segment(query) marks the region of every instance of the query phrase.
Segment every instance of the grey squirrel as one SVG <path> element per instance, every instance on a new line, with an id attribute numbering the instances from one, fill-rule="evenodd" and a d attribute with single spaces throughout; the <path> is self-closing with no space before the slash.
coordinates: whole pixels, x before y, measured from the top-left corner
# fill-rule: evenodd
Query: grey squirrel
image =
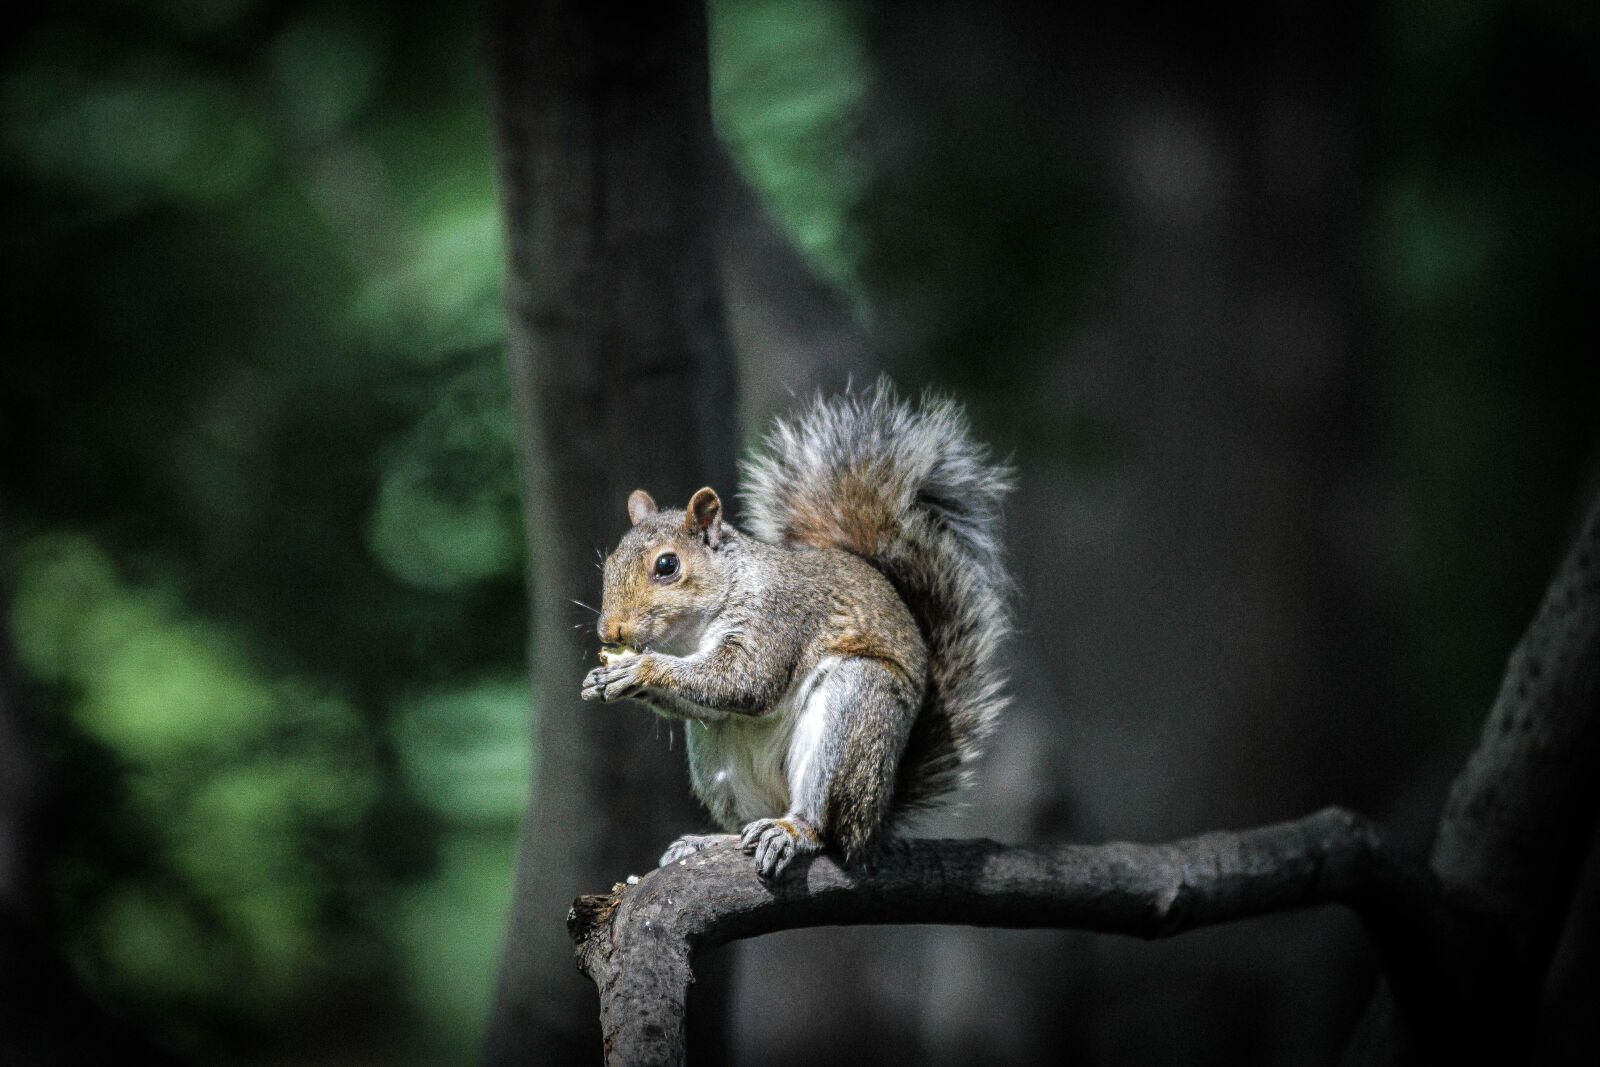
<path id="1" fill-rule="evenodd" d="M 928 396 L 914 408 L 881 381 L 872 391 L 817 400 L 794 422 L 778 421 L 761 451 L 742 465 L 748 534 L 725 522 L 719 495 L 708 486 L 695 493 L 683 511 L 660 509 L 643 489 L 627 498 L 632 527 L 606 560 L 598 634 L 607 647 L 581 686 L 585 700 L 638 699 L 663 716 L 685 719 L 692 786 L 718 823 L 741 836 L 762 877 L 775 878 L 797 856 L 831 845 L 853 861 L 867 856 L 891 836 L 896 816 L 931 803 L 954 789 L 1005 702 L 998 652 L 1009 627 L 1009 581 L 1001 559 L 999 506 L 1012 474 L 972 440 L 965 415 L 953 401 Z M 671 845 L 659 861 L 663 867 L 722 839 L 714 835 L 686 835 Z"/>

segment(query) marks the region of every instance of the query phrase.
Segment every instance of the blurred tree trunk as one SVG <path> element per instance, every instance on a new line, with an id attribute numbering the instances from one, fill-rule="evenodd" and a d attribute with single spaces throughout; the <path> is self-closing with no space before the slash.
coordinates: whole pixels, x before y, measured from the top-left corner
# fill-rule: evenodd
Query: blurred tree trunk
<path id="1" fill-rule="evenodd" d="M 709 200 L 713 163 L 704 14 L 698 0 L 675 0 L 647 6 L 608 2 L 490 0 L 485 29 L 509 252 L 509 357 L 522 453 L 533 621 L 531 664 L 537 711 L 535 788 L 522 839 L 512 911 L 488 1038 L 487 1059 L 496 1064 L 594 1062 L 599 1054 L 594 993 L 574 967 L 563 918 L 577 893 L 650 867 L 670 839 L 705 822 L 692 802 L 681 750 L 668 726 L 635 709 L 581 705 L 577 686 L 596 647 L 592 616 L 568 601 L 599 597 L 596 550 L 608 550 L 627 525 L 624 503 L 628 491 L 644 486 L 665 503 L 681 503 L 701 484 L 731 492 L 738 395 L 721 306 Z"/>
<path id="2" fill-rule="evenodd" d="M 730 335 L 738 357 L 745 426 L 765 429 L 774 415 L 788 410 L 797 398 L 816 390 L 838 393 L 851 382 L 871 382 L 878 368 L 869 350 L 865 327 L 857 320 L 846 296 L 811 270 L 809 264 L 727 151 L 720 152 L 719 262 Z"/>

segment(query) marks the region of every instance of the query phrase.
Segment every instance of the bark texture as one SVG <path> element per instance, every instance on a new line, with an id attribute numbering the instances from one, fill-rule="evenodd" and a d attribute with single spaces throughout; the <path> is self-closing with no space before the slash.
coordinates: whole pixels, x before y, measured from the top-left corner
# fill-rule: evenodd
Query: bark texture
<path id="1" fill-rule="evenodd" d="M 682 503 L 702 484 L 730 492 L 737 425 L 733 363 L 725 337 L 708 196 L 712 153 L 704 17 L 698 2 L 675 0 L 654 4 L 494 1 L 486 5 L 484 29 L 509 248 L 509 358 L 522 452 L 533 620 L 531 664 L 538 712 L 536 788 L 521 843 L 513 906 L 486 1047 L 490 1063 L 593 1061 L 587 990 L 574 972 L 558 924 L 550 922 L 583 886 L 650 863 L 665 844 L 697 822 L 681 758 L 669 758 L 670 730 L 642 716 L 582 706 L 577 685 L 596 647 L 592 615 L 566 598 L 599 587 L 595 551 L 609 548 L 627 525 L 624 502 L 630 490 L 644 486 L 664 502 Z"/>

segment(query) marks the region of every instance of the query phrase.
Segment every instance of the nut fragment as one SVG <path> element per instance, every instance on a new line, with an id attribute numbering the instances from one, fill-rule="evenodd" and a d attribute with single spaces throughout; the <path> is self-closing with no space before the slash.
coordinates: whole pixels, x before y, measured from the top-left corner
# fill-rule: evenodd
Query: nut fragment
<path id="1" fill-rule="evenodd" d="M 640 655 L 638 651 L 624 644 L 610 643 L 603 645 L 599 653 L 600 662 L 608 667 Z"/>

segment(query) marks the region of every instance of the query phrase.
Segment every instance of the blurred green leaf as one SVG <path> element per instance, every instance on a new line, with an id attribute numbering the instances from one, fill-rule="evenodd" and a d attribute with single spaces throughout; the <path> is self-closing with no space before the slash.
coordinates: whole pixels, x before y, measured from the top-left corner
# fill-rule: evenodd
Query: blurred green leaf
<path id="1" fill-rule="evenodd" d="M 523 550 L 523 534 L 516 475 L 515 445 L 505 382 L 497 366 L 477 364 L 450 380 L 433 404 L 399 444 L 383 475 L 368 529 L 368 542 L 375 557 L 398 579 L 419 588 L 443 591 L 518 572 Z"/>
<path id="2" fill-rule="evenodd" d="M 106 552 L 83 536 L 41 535 L 23 542 L 16 555 L 17 590 L 13 611 L 20 660 L 32 673 L 52 679 L 80 695 L 66 705 L 75 726 L 116 753 L 128 768 L 128 814 L 152 828 L 164 847 L 146 860 L 150 874 L 108 888 L 95 921 L 77 938 L 77 951 L 118 988 L 214 1005 L 249 1014 L 271 1013 L 325 965 L 314 949 L 322 938 L 323 910 L 340 880 L 325 841 L 357 831 L 378 797 L 377 767 L 359 721 L 344 703 L 293 677 L 270 678 L 249 662 L 232 633 L 185 615 L 178 597 L 155 587 L 124 582 Z"/>
<path id="3" fill-rule="evenodd" d="M 372 275 L 351 310 L 357 326 L 391 349 L 431 363 L 454 351 L 478 349 L 499 343 L 505 330 L 502 296 L 503 253 L 498 209 L 485 187 L 477 201 L 451 203 L 430 213 L 414 231 L 396 239 L 400 250 L 394 267 Z"/>
<path id="4" fill-rule="evenodd" d="M 11 607 L 12 635 L 20 662 L 35 678 L 55 682 L 64 681 L 75 672 L 77 636 L 117 589 L 117 576 L 112 561 L 88 536 L 59 534 L 34 537 L 16 548 L 12 564 L 16 575 Z"/>
<path id="5" fill-rule="evenodd" d="M 169 58 L 157 54 L 125 56 L 109 69 L 85 64 L 85 53 L 104 49 L 67 38 L 20 58 L 3 84 L 6 152 L 43 182 L 81 189 L 97 196 L 113 210 L 135 209 L 166 198 L 207 204 L 240 195 L 262 180 L 271 151 L 257 116 L 234 85 L 196 70 L 179 70 Z"/>
<path id="6" fill-rule="evenodd" d="M 85 538 L 56 535 L 25 542 L 18 554 L 18 594 L 12 611 L 22 663 L 43 677 L 72 682 L 84 696 L 76 708 L 77 723 L 92 736 L 135 758 L 154 759 L 175 751 L 231 742 L 243 728 L 263 720 L 271 710 L 270 692 L 242 663 L 227 637 L 206 631 L 179 617 L 174 599 L 159 590 L 120 586 L 105 554 Z"/>
<path id="7" fill-rule="evenodd" d="M 531 788 L 530 736 L 532 731 L 529 687 L 524 679 L 481 682 L 468 687 L 444 691 L 408 702 L 400 711 L 395 728 L 396 747 L 406 776 L 425 804 L 448 819 L 467 825 L 514 825 L 524 811 Z"/>
<path id="8" fill-rule="evenodd" d="M 864 192 L 869 173 L 853 138 L 870 78 L 864 39 L 855 7 L 840 0 L 717 0 L 709 5 L 713 108 L 719 132 L 756 189 L 761 193 L 797 245 L 822 275 L 859 295 L 860 248 L 851 217 Z"/>
<path id="9" fill-rule="evenodd" d="M 82 939 L 95 947 L 95 954 L 103 958 L 106 975 L 119 989 L 159 1000 L 208 999 L 227 973 L 226 949 L 207 937 L 189 912 L 147 885 L 127 884 L 110 891 Z"/>
<path id="10" fill-rule="evenodd" d="M 400 904 L 399 935 L 402 942 L 413 1005 L 431 1021 L 441 1058 L 457 1063 L 475 1063 L 479 1060 L 480 1022 L 488 1013 L 505 920 L 510 903 L 514 850 L 503 836 L 481 833 L 456 835 L 445 848 L 437 875 L 404 895 Z"/>
<path id="11" fill-rule="evenodd" d="M 380 87 L 388 57 L 391 29 L 380 21 L 382 7 L 314 9 L 294 19 L 277 34 L 269 48 L 273 86 L 281 105 L 280 111 L 302 136 L 319 140 L 351 123 L 370 106 Z"/>
<path id="12" fill-rule="evenodd" d="M 426 472 L 413 467 L 402 467 L 387 474 L 381 486 L 371 532 L 372 549 L 386 568 L 400 580 L 422 588 L 449 589 L 513 571 L 520 554 L 521 534 L 497 499 L 482 496 L 460 501 L 447 499 L 432 491 Z"/>

